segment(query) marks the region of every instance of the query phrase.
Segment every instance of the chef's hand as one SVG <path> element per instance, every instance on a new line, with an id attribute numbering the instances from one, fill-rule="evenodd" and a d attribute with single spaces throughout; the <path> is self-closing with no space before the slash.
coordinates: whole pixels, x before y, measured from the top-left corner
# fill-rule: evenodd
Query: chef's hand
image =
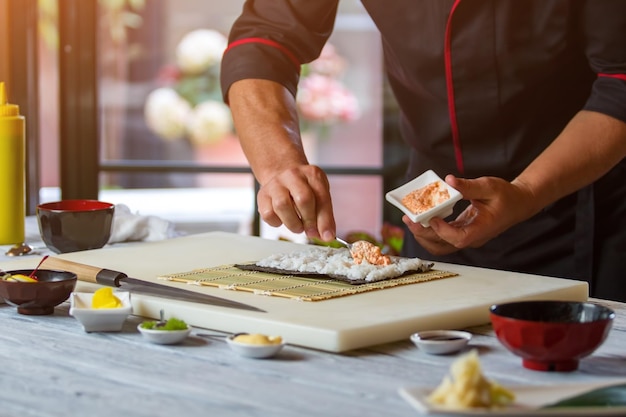
<path id="1" fill-rule="evenodd" d="M 258 193 L 258 211 L 262 219 L 271 226 L 277 227 L 283 224 L 291 231 L 295 233 L 305 232 L 309 238 L 318 238 L 328 242 L 334 239 L 336 231 L 328 179 L 326 175 L 319 167 L 312 165 L 298 165 L 279 173 L 261 187 Z"/>
<path id="2" fill-rule="evenodd" d="M 419 223 L 413 223 L 407 216 L 403 216 L 403 221 L 408 227 L 419 244 L 433 255 L 446 255 L 467 247 L 476 248 L 483 245 L 513 225 L 530 217 L 538 210 L 529 203 L 533 201 L 529 191 L 520 184 L 512 183 L 496 177 L 482 177 L 475 179 L 461 179 L 448 174 L 444 181 L 460 192 L 466 200 L 470 200 L 470 205 L 454 220 L 447 222 L 440 218 L 434 218 L 429 221 L 430 227 L 424 227 Z"/>

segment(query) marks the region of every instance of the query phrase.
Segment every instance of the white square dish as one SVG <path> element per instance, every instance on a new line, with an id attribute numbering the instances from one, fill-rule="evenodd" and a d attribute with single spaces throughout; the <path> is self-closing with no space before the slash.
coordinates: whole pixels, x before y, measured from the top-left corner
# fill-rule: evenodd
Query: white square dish
<path id="1" fill-rule="evenodd" d="M 70 307 L 69 314 L 77 319 L 83 325 L 85 332 L 96 332 L 121 331 L 124 323 L 128 315 L 132 313 L 132 306 L 130 300 L 130 293 L 124 291 L 114 292 L 115 296 L 119 298 L 122 303 L 122 307 L 118 308 L 105 308 L 95 309 L 91 307 L 92 303 L 93 293 L 85 293 L 73 292 L 70 297 Z"/>
<path id="2" fill-rule="evenodd" d="M 386 193 L 386 200 L 398 208 L 408 216 L 415 223 L 419 222 L 425 227 L 429 227 L 429 221 L 434 217 L 439 217 L 444 218 L 452 214 L 454 205 L 463 198 L 461 194 L 442 180 L 434 171 L 429 170 L 407 183 L 397 188 Z M 441 181 L 448 191 L 450 198 L 428 210 L 418 214 L 414 213 L 402 203 L 402 199 L 408 194 L 413 191 L 421 188 L 436 181 Z"/>

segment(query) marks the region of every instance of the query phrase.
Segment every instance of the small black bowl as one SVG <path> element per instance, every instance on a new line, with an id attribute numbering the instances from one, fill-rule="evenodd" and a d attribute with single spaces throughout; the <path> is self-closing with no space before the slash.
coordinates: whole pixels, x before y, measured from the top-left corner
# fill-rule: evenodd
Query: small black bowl
<path id="1" fill-rule="evenodd" d="M 114 204 L 95 200 L 64 200 L 60 201 L 42 204 L 37 207 L 37 216 L 41 237 L 48 248 L 56 253 L 63 253 L 102 248 L 110 238 L 114 212 Z"/>
<path id="2" fill-rule="evenodd" d="M 4 298 L 7 303 L 17 307 L 18 313 L 26 315 L 46 315 L 53 314 L 54 307 L 67 300 L 74 289 L 77 281 L 77 275 L 73 272 L 41 269 L 36 271 L 37 282 L 17 282 L 0 279 L 0 296 Z M 14 275 L 20 274 L 28 276 L 32 273 L 32 269 L 7 271 L 9 274 Z"/>

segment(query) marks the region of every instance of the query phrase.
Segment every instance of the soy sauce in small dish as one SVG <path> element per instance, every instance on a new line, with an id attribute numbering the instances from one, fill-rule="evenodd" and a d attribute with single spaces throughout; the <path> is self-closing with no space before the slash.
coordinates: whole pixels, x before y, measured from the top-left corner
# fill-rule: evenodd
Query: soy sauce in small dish
<path id="1" fill-rule="evenodd" d="M 448 354 L 460 351 L 467 346 L 472 337 L 471 333 L 463 331 L 449 330 L 432 330 L 428 331 L 423 331 L 415 333 L 410 336 L 410 340 L 421 350 L 430 354 Z"/>

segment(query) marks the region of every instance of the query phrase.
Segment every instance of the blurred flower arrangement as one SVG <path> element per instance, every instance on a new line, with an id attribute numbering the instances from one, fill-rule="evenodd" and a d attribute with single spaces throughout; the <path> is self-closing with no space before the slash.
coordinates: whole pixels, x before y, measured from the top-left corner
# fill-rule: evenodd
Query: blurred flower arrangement
<path id="1" fill-rule="evenodd" d="M 176 50 L 176 64 L 164 67 L 157 78 L 161 86 L 148 94 L 144 107 L 144 116 L 149 129 L 164 140 L 176 140 L 188 138 L 193 145 L 199 146 L 217 143 L 234 130 L 229 108 L 222 101 L 219 79 L 219 72 L 222 55 L 227 45 L 227 38 L 217 31 L 206 29 L 199 29 L 187 33 L 178 44 Z"/>
<path id="2" fill-rule="evenodd" d="M 199 29 L 187 33 L 176 47 L 176 64 L 163 67 L 158 77 L 159 87 L 148 94 L 144 108 L 144 115 L 148 128 L 162 139 L 171 141 L 188 138 L 191 143 L 198 146 L 217 143 L 234 130 L 229 108 L 222 101 L 219 79 L 219 72 L 222 55 L 227 45 L 227 38 L 217 31 L 208 29 Z M 301 76 L 296 99 L 300 118 L 302 132 L 315 131 L 319 138 L 326 137 L 331 126 L 339 122 L 348 122 L 358 119 L 360 110 L 356 96 L 339 80 L 346 68 L 346 61 L 337 52 L 332 44 L 326 43 L 318 59 L 302 67 Z"/>
<path id="3" fill-rule="evenodd" d="M 317 59 L 302 67 L 301 75 L 296 100 L 300 116 L 301 129 L 303 132 L 315 130 L 320 138 L 327 137 L 331 126 L 339 122 L 349 122 L 358 119 L 360 112 L 358 101 L 356 97 L 340 80 L 347 66 L 344 58 L 338 54 L 335 47 L 328 42 L 322 50 L 320 55 Z"/>

